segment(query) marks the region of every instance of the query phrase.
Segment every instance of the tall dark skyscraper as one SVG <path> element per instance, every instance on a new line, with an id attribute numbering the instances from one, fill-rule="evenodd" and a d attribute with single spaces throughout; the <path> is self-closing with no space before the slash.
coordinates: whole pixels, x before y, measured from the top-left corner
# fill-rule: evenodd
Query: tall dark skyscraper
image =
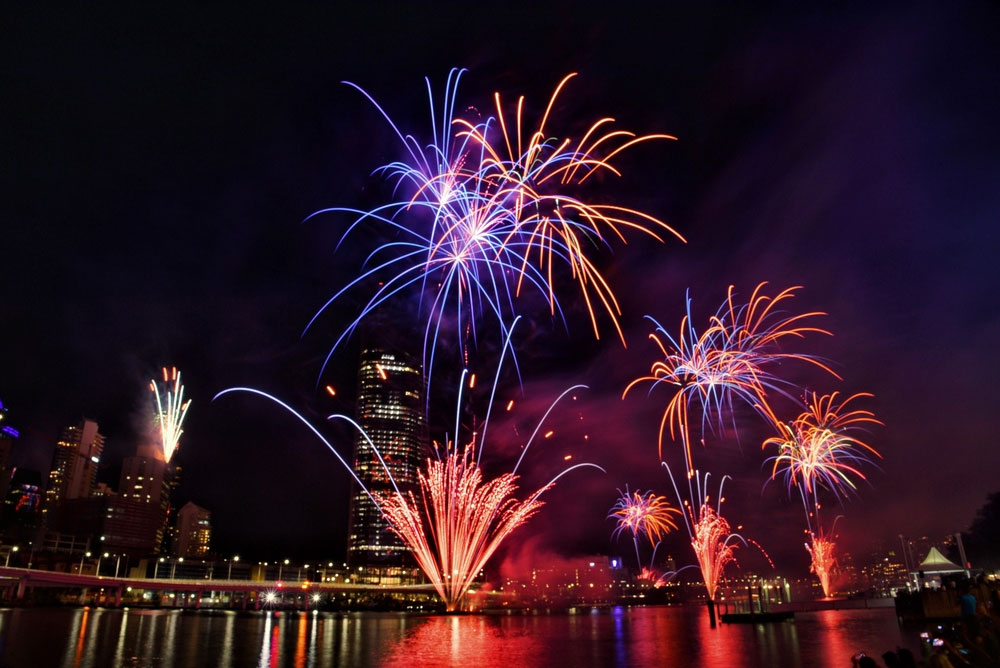
<path id="1" fill-rule="evenodd" d="M 377 347 L 366 347 L 361 354 L 356 412 L 356 420 L 367 433 L 383 458 L 393 478 L 403 493 L 417 488 L 417 469 L 426 456 L 423 381 L 419 366 L 409 357 L 399 352 Z M 349 566 L 400 566 L 406 564 L 409 551 L 388 527 L 377 508 L 362 489 L 355 487 L 351 501 L 347 557 Z M 358 477 L 370 491 L 388 493 L 394 488 L 371 447 L 360 435 L 355 439 L 353 467 Z"/>
<path id="2" fill-rule="evenodd" d="M 98 430 L 98 423 L 84 419 L 78 424 L 65 428 L 57 442 L 52 465 L 49 474 L 48 485 L 45 495 L 45 504 L 46 510 L 61 501 L 73 499 L 88 498 L 95 488 L 98 465 L 105 445 L 105 438 Z"/>

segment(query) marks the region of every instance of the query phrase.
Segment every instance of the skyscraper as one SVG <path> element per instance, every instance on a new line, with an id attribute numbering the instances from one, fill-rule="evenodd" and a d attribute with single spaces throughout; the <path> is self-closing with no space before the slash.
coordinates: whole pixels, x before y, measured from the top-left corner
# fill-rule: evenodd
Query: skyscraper
<path id="1" fill-rule="evenodd" d="M 65 428 L 57 442 L 45 497 L 45 508 L 50 508 L 60 501 L 89 497 L 95 487 L 98 464 L 105 445 L 105 437 L 98 432 L 98 423 L 85 419 L 78 424 Z"/>
<path id="2" fill-rule="evenodd" d="M 417 471 L 425 454 L 425 421 L 423 417 L 423 380 L 418 365 L 404 353 L 377 347 L 369 347 L 362 350 L 359 369 L 356 420 L 369 436 L 381 455 L 392 477 L 402 492 L 417 488 Z M 375 505 L 365 492 L 355 486 L 351 500 L 347 557 L 349 566 L 402 566 L 410 551 L 389 528 Z M 393 492 L 392 483 L 370 445 L 360 435 L 355 437 L 353 466 L 357 476 L 371 492 Z"/>

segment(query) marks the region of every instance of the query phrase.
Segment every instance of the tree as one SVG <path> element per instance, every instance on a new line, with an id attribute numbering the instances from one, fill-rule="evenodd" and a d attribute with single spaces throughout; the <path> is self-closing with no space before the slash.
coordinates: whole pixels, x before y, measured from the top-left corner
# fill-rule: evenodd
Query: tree
<path id="1" fill-rule="evenodd" d="M 968 530 L 962 534 L 965 550 L 967 557 L 975 568 L 1000 568 L 1000 491 L 988 495 L 986 503 L 978 510 L 976 516 Z"/>

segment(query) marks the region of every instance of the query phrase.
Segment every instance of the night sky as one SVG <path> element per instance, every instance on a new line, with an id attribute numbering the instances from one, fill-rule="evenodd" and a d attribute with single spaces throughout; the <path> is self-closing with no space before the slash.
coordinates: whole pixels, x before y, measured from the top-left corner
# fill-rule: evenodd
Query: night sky
<path id="1" fill-rule="evenodd" d="M 621 156 L 622 181 L 608 181 L 608 197 L 662 217 L 689 239 L 656 244 L 637 235 L 598 261 L 622 303 L 626 350 L 605 321 L 597 344 L 569 292 L 570 331 L 533 308 L 521 355 L 525 398 L 508 382 L 502 397 L 517 397 L 516 422 L 498 421 L 490 462 L 500 470 L 519 444 L 506 436 L 529 428 L 561 390 L 577 382 L 591 386 L 551 418 L 557 436 L 531 453 L 525 482 L 542 484 L 562 467 L 564 454 L 604 465 L 608 474 L 582 472 L 559 483 L 542 513 L 517 535 L 508 559 L 615 551 L 606 515 L 620 486 L 670 492 L 666 473 L 657 467 L 656 433 L 666 394 L 620 393 L 656 359 L 645 313 L 676 330 L 690 288 L 696 317 L 708 318 L 732 283 L 744 296 L 765 279 L 776 289 L 802 284 L 794 307 L 829 312 L 823 322 L 836 336 L 807 338 L 801 350 L 830 359 L 845 382 L 790 365 L 791 378 L 818 391 L 873 392 L 869 406 L 887 424 L 867 436 L 885 457 L 856 497 L 838 509 L 843 546 L 862 556 L 881 542 L 898 546 L 897 534 L 936 536 L 966 528 L 988 493 L 1000 489 L 997 430 L 1000 326 L 998 252 L 1000 117 L 1000 9 L 985 2 L 828 13 L 812 9 L 682 8 L 655 15 L 617 5 L 614 13 L 563 2 L 541 13 L 505 8 L 480 15 L 446 5 L 424 10 L 182 11 L 143 15 L 106 11 L 7 10 L 3 21 L 0 126 L 4 284 L 0 395 L 21 435 L 14 460 L 46 472 L 59 429 L 85 415 L 98 421 L 109 442 L 100 478 L 116 486 L 119 464 L 145 437 L 150 377 L 163 364 L 181 367 L 192 404 L 177 459 L 185 471 L 178 497 L 211 509 L 218 551 L 262 558 L 336 558 L 344 552 L 349 477 L 322 444 L 278 409 L 252 397 L 210 398 L 225 387 L 247 385 L 274 392 L 300 409 L 349 456 L 351 433 L 323 422 L 330 412 L 351 412 L 358 340 L 338 349 L 320 380 L 323 358 L 359 302 L 346 299 L 300 337 L 314 312 L 358 271 L 373 242 L 360 234 L 334 252 L 349 216 L 304 217 L 323 207 L 374 205 L 385 190 L 371 170 L 403 155 L 389 127 L 345 79 L 366 88 L 404 129 L 430 140 L 424 75 L 441 91 L 450 67 L 468 67 L 459 91 L 460 106 L 489 110 L 493 91 L 541 107 L 564 74 L 577 71 L 550 123 L 576 136 L 599 116 L 612 115 L 627 130 L 675 134 L 679 141 L 646 144 Z M 805 574 L 801 505 L 766 480 L 759 442 L 768 435 L 750 415 L 739 415 L 740 440 L 715 441 L 695 455 L 701 467 L 731 474 L 727 516 L 767 547 L 785 572 Z M 683 564 L 690 558 L 679 534 L 667 549 Z M 328 382 L 341 391 L 332 399 L 321 388 Z"/>

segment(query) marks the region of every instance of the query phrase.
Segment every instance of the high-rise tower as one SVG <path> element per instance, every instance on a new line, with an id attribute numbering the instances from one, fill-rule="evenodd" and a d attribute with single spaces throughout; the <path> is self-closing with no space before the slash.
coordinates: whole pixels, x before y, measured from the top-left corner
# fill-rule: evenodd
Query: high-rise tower
<path id="1" fill-rule="evenodd" d="M 369 347 L 362 350 L 359 371 L 356 419 L 371 439 L 396 483 L 404 493 L 417 488 L 417 470 L 425 456 L 425 433 L 423 381 L 418 365 L 405 354 L 378 347 Z M 349 566 L 401 566 L 410 551 L 389 528 L 378 509 L 364 491 L 356 487 L 352 493 L 347 556 Z M 371 492 L 389 493 L 394 489 L 381 463 L 365 440 L 359 436 L 355 437 L 353 466 L 358 477 Z"/>
<path id="2" fill-rule="evenodd" d="M 59 501 L 89 497 L 95 487 L 98 464 L 105 445 L 105 437 L 98 432 L 98 423 L 85 419 L 78 424 L 70 426 L 64 429 L 57 443 L 52 466 L 49 474 L 48 487 L 45 494 L 45 507 L 50 508 Z"/>

